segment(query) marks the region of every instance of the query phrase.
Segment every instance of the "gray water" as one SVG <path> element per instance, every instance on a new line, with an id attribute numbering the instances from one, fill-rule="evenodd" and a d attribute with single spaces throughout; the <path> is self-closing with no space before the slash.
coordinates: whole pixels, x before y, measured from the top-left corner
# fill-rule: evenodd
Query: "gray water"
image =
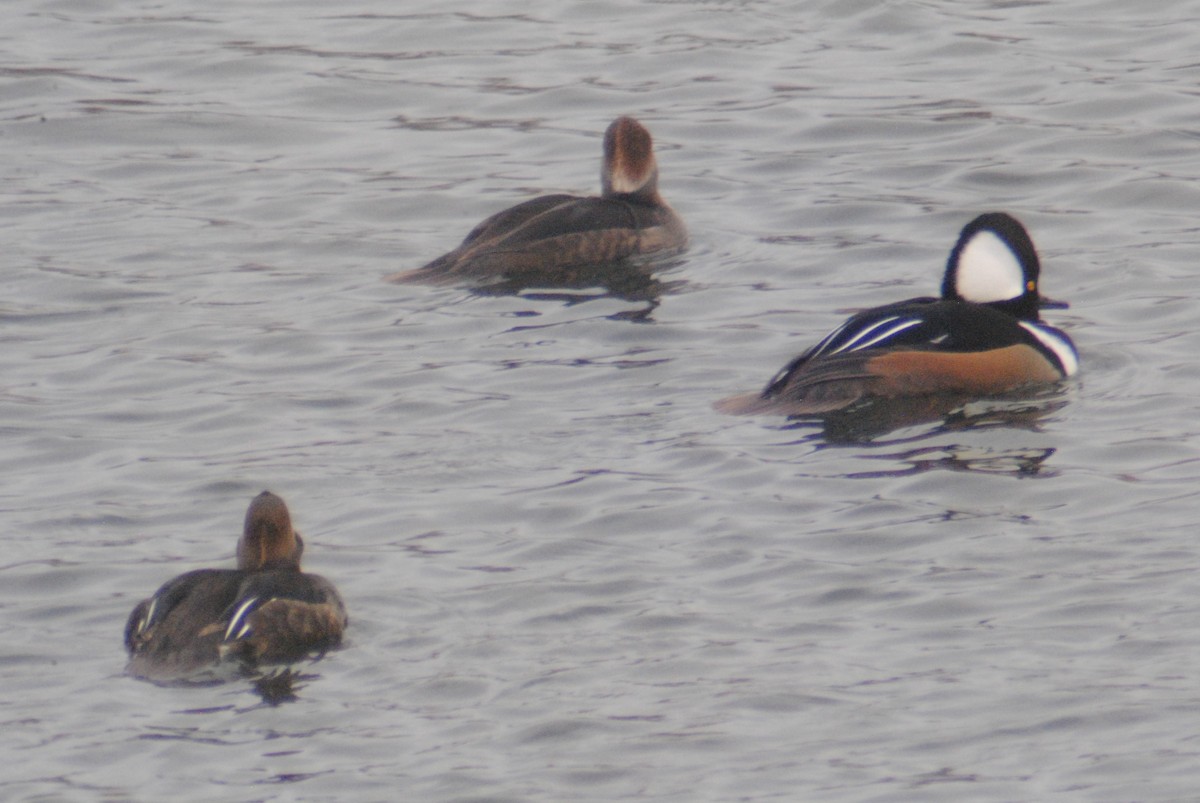
<path id="1" fill-rule="evenodd" d="M 18 0 L 5 6 L 0 43 L 0 428 L 0 544 L 0 798 L 16 800 L 295 800 L 550 801 L 1193 800 L 1200 785 L 1197 282 L 1200 241 L 1200 8 L 1189 2 L 440 2 Z M 719 416 L 711 402 L 755 387 L 852 309 L 937 291 L 946 253 L 967 219 L 998 208 L 1025 221 L 1044 257 L 1043 291 L 1072 305 L 1046 315 L 1078 342 L 1084 371 L 1058 392 L 1014 408 L 981 406 L 848 442 L 782 419 Z M 352 613 L 346 648 L 309 667 L 293 702 L 267 706 L 247 683 L 168 689 L 125 677 L 120 634 L 129 609 L 171 575 L 202 566 L 229 566 L 245 506 L 264 487 L 283 495 L 308 543 L 306 566 L 338 584 Z M 481 217 L 539 193 L 597 191 L 601 132 L 617 114 L 635 114 L 656 136 L 663 193 L 689 223 L 694 241 L 651 300 L 583 290 L 498 296 L 381 282 L 454 246 Z"/>

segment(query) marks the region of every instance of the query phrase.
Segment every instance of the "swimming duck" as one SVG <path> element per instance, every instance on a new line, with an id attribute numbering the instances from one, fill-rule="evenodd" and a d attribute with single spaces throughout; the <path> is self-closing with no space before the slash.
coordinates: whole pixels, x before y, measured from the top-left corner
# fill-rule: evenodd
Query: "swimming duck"
<path id="1" fill-rule="evenodd" d="M 562 270 L 609 264 L 633 257 L 673 254 L 683 249 L 687 241 L 686 226 L 657 191 L 658 172 L 649 131 L 633 118 L 623 115 L 610 124 L 605 134 L 601 197 L 588 197 L 560 194 L 538 197 L 495 214 L 477 225 L 458 247 L 418 269 L 391 275 L 388 281 L 444 283 L 529 277 L 553 280 Z"/>
<path id="2" fill-rule="evenodd" d="M 862 400 L 942 394 L 985 396 L 1058 381 L 1078 373 L 1078 355 L 1069 335 L 1041 321 L 1039 308 L 1066 305 L 1042 300 L 1038 288 L 1041 263 L 1026 229 L 1009 214 L 994 212 L 978 216 L 964 227 L 948 259 L 940 298 L 915 298 L 871 309 L 856 314 L 777 373 L 762 392 L 718 401 L 718 410 L 739 414 L 768 413 L 816 415 L 845 409 Z"/>
<path id="3" fill-rule="evenodd" d="M 332 584 L 320 576 L 300 572 L 303 541 L 293 527 L 288 510 L 282 498 L 265 490 L 251 502 L 237 547 L 237 569 L 194 569 L 171 580 L 132 610 L 125 628 L 125 644 L 130 656 L 129 671 L 136 676 L 158 680 L 181 679 L 234 658 L 243 666 L 292 663 L 339 645 L 348 619 L 342 599 Z"/>

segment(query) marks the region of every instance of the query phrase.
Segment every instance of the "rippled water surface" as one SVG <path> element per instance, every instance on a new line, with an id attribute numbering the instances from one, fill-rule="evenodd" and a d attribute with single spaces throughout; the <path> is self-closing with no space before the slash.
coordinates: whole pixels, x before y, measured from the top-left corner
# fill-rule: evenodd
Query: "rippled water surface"
<path id="1" fill-rule="evenodd" d="M 563 801 L 568 800 L 1186 800 L 1200 787 L 1200 551 L 1196 548 L 1200 161 L 1200 11 L 1187 2 L 508 2 L 468 3 L 25 0 L 9 5 L 0 39 L 0 426 L 4 432 L 0 580 L 0 796 L 6 799 Z M 713 400 L 755 387 L 854 308 L 937 291 L 946 253 L 964 222 L 990 208 L 1011 211 L 1028 225 L 1043 254 L 1045 292 L 1072 305 L 1047 315 L 1079 344 L 1084 372 L 1060 391 L 1020 403 L 977 403 L 949 415 L 852 438 L 776 418 L 731 418 L 712 411 Z M 352 613 L 347 648 L 308 668 L 293 702 L 267 706 L 246 683 L 166 689 L 126 677 L 120 635 L 128 609 L 172 574 L 230 562 L 245 505 L 263 487 L 283 495 L 308 542 L 307 566 L 338 583 Z M 540 290 L 498 296 L 381 282 L 454 246 L 481 217 L 537 193 L 597 191 L 601 132 L 617 114 L 635 114 L 656 136 L 663 193 L 689 223 L 694 241 L 649 294 Z"/>

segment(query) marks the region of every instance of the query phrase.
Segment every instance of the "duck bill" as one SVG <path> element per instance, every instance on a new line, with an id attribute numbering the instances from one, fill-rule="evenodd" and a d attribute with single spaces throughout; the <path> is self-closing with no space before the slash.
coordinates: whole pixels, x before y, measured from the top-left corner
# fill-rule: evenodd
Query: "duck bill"
<path id="1" fill-rule="evenodd" d="M 1056 300 L 1042 297 L 1039 302 L 1039 307 L 1042 309 L 1069 309 L 1069 302 Z"/>

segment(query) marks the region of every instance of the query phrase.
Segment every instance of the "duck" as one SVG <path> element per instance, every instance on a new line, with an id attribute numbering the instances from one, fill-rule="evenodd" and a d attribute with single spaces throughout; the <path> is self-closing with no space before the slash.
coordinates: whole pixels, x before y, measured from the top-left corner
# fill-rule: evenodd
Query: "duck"
<path id="1" fill-rule="evenodd" d="M 1062 308 L 1068 305 L 1042 298 L 1039 290 L 1040 260 L 1027 230 L 1016 218 L 1002 211 L 980 214 L 963 227 L 946 265 L 940 297 L 914 298 L 858 312 L 779 371 L 761 392 L 736 396 L 717 402 L 717 410 L 735 414 L 775 413 L 793 416 L 819 415 L 847 410 L 874 399 L 898 399 L 947 394 L 968 397 L 985 397 L 1058 382 L 1079 373 L 1079 356 L 1070 336 L 1040 319 L 1041 308 Z"/>
<path id="2" fill-rule="evenodd" d="M 417 269 L 390 275 L 388 282 L 444 284 L 522 279 L 553 281 L 565 272 L 618 263 L 631 258 L 675 255 L 686 247 L 688 236 L 685 224 L 659 194 L 657 165 L 650 132 L 632 116 L 620 116 L 609 125 L 604 136 L 600 197 L 554 194 L 534 198 L 492 215 L 474 227 L 458 247 Z"/>
<path id="3" fill-rule="evenodd" d="M 129 656 L 128 672 L 136 677 L 160 681 L 183 680 L 229 663 L 249 671 L 265 665 L 292 664 L 312 655 L 320 655 L 340 644 L 348 621 L 345 605 L 336 588 L 325 578 L 300 571 L 304 542 L 293 526 L 285 501 L 268 490 L 253 498 L 245 517 L 243 532 L 237 544 L 237 569 L 194 569 L 170 580 L 132 610 L 126 624 L 124 640 Z"/>

